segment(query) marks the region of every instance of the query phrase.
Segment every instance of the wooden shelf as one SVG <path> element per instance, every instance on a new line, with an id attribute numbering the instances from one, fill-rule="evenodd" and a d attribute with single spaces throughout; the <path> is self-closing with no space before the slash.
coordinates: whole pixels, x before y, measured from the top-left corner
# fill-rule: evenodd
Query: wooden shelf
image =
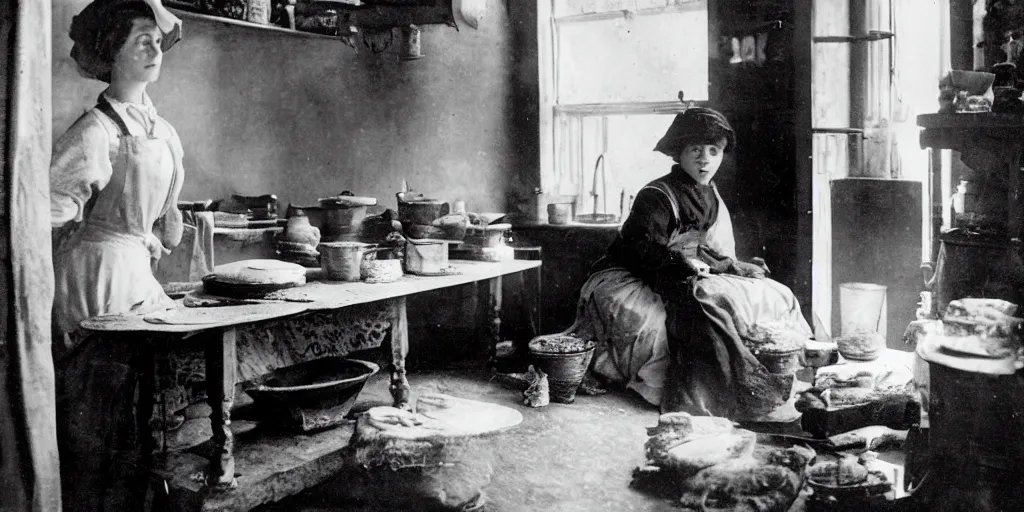
<path id="1" fill-rule="evenodd" d="M 190 451 L 170 453 L 162 456 L 152 470 L 158 488 L 162 488 L 165 482 L 170 493 L 168 499 L 176 505 L 183 503 L 201 503 L 198 509 L 204 511 L 247 511 L 298 493 L 325 481 L 341 469 L 345 459 L 345 451 L 354 430 L 353 424 L 344 424 L 332 429 L 304 435 L 260 434 L 254 431 L 251 436 L 239 435 L 234 450 L 238 488 L 221 491 L 209 490 L 196 475 L 204 474 L 209 464 L 209 458 L 193 452 L 203 452 L 203 445 Z"/>
<path id="2" fill-rule="evenodd" d="M 950 149 L 961 151 L 982 147 L 1010 151 L 1019 151 L 1024 149 L 1024 140 L 1020 137 L 1024 128 L 1024 114 L 996 113 L 958 113 L 922 114 L 917 117 L 917 125 L 924 128 L 920 133 L 920 147 Z"/>
<path id="3" fill-rule="evenodd" d="M 922 114 L 917 116 L 917 126 L 928 129 L 944 128 L 951 129 L 994 129 L 1009 128 L 1019 130 L 1024 129 L 1024 114 L 983 112 L 977 113 L 946 113 Z M 1014 138 L 1020 138 L 1018 133 Z"/>
<path id="4" fill-rule="evenodd" d="M 835 134 L 858 135 L 863 135 L 865 130 L 863 128 L 843 127 L 812 127 L 812 132 L 816 134 Z"/>
<path id="5" fill-rule="evenodd" d="M 168 8 L 176 15 L 184 19 L 192 19 L 212 22 L 216 22 L 244 28 L 277 33 L 292 36 L 317 39 L 341 40 L 339 37 L 316 33 L 289 29 L 273 25 L 266 25 L 229 18 L 198 13 L 173 6 L 170 2 Z"/>
<path id="6" fill-rule="evenodd" d="M 817 36 L 812 38 L 814 43 L 844 43 L 871 42 L 890 39 L 894 37 L 894 33 L 882 31 L 871 31 L 866 34 L 858 35 Z"/>

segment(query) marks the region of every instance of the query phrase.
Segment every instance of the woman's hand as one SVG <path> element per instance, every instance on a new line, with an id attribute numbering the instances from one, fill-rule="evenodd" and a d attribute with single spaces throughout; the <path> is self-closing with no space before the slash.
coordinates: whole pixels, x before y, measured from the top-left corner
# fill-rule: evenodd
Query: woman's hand
<path id="1" fill-rule="evenodd" d="M 153 232 L 160 244 L 166 248 L 172 248 L 177 246 L 181 241 L 183 233 L 183 216 L 176 206 L 172 206 L 163 217 L 160 218 L 154 223 Z"/>
<path id="2" fill-rule="evenodd" d="M 740 261 L 733 261 L 730 267 L 730 273 L 739 276 L 760 279 L 766 277 L 767 274 L 766 267 Z"/>

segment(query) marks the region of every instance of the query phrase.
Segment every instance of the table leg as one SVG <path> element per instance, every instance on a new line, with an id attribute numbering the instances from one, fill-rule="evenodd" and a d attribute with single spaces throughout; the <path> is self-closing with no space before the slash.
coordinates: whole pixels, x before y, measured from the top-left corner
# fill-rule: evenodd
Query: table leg
<path id="1" fill-rule="evenodd" d="M 528 293 L 524 289 L 523 300 L 528 303 L 529 321 L 528 338 L 531 339 L 543 333 L 543 323 L 541 302 L 543 295 L 543 266 L 538 266 L 531 272 L 521 272 L 523 287 L 531 286 L 533 290 L 532 297 L 527 297 Z M 542 253 L 542 247 L 514 247 L 515 259 L 537 261 L 543 260 Z M 520 344 L 517 339 L 516 349 L 526 350 L 527 339 Z"/>
<path id="2" fill-rule="evenodd" d="M 406 358 L 409 349 L 408 340 L 408 325 L 406 303 L 406 297 L 402 296 L 393 300 L 394 319 L 391 329 L 388 345 L 391 359 L 390 370 L 390 391 L 394 400 L 394 407 L 402 409 L 409 409 L 410 395 L 410 388 L 406 374 Z"/>
<path id="3" fill-rule="evenodd" d="M 490 280 L 489 288 L 490 335 L 491 339 L 489 346 L 488 358 L 495 358 L 498 344 L 502 342 L 501 333 L 501 314 L 503 294 L 502 291 L 502 276 L 498 276 Z"/>
<path id="4" fill-rule="evenodd" d="M 543 314 L 542 310 L 543 288 L 542 267 L 537 267 L 535 271 L 535 289 L 534 304 L 533 308 L 535 321 L 533 327 L 533 332 L 531 332 L 531 337 L 535 337 L 541 335 L 543 332 Z"/>
<path id="5" fill-rule="evenodd" d="M 153 344 L 156 340 L 147 340 L 140 346 L 136 366 L 138 370 L 137 426 L 140 437 L 140 446 L 144 460 L 144 467 L 148 467 L 149 459 L 158 446 L 165 428 L 162 423 L 157 424 L 161 431 L 157 433 L 153 427 L 152 420 L 157 413 L 157 405 L 154 399 L 159 377 Z"/>
<path id="6" fill-rule="evenodd" d="M 484 355 L 489 362 L 496 357 L 497 347 L 501 340 L 502 277 L 498 276 L 478 283 L 478 298 L 481 307 L 477 309 L 481 324 L 480 337 L 486 345 Z"/>
<path id="7" fill-rule="evenodd" d="M 138 396 L 136 404 L 136 426 L 139 436 L 138 467 L 147 469 L 145 471 L 136 471 L 131 485 L 137 494 L 133 496 L 132 503 L 138 510 L 143 510 L 150 476 L 147 470 L 153 466 L 155 452 L 158 446 L 162 446 L 166 428 L 162 422 L 154 428 L 152 421 L 156 413 L 155 394 L 159 384 L 159 371 L 155 352 L 162 348 L 162 340 L 147 339 L 141 345 L 137 354 L 136 366 L 138 370 Z M 161 343 L 161 347 L 155 347 L 156 343 Z"/>
<path id="8" fill-rule="evenodd" d="M 210 417 L 212 433 L 212 440 L 214 451 L 207 477 L 208 484 L 220 488 L 234 488 L 237 484 L 234 477 L 235 465 L 233 455 L 233 435 L 230 430 L 230 420 L 231 408 L 233 404 L 237 363 L 236 352 L 236 329 L 232 327 L 223 329 L 219 343 L 213 340 L 206 348 L 206 379 L 208 402 L 212 410 Z"/>

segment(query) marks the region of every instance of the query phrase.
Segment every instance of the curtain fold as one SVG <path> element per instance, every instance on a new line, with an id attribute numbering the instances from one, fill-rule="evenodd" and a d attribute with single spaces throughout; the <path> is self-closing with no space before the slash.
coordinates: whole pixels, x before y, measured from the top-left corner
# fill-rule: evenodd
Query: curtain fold
<path id="1" fill-rule="evenodd" d="M 54 370 L 51 353 L 50 316 L 54 288 L 49 225 L 49 164 L 51 151 L 51 2 L 37 0 L 1 2 L 0 55 L 7 79 L 2 93 L 3 113 L 2 147 L 4 164 L 0 204 L 0 260 L 2 275 L 0 282 L 3 337 L 0 341 L 0 483 L 0 510 L 53 512 L 61 510 L 61 501 L 55 415 Z"/>

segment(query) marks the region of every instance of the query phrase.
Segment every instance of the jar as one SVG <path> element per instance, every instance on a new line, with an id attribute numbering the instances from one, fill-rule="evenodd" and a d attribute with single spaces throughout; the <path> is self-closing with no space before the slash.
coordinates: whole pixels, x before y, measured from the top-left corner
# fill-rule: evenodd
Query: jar
<path id="1" fill-rule="evenodd" d="M 314 248 L 319 244 L 321 236 L 320 230 L 315 226 L 311 225 L 308 217 L 303 210 L 296 208 L 289 208 L 290 213 L 285 228 L 276 238 L 281 241 L 304 244 Z"/>
<path id="2" fill-rule="evenodd" d="M 270 23 L 271 5 L 271 0 L 246 0 L 246 9 L 245 20 L 254 23 L 266 25 Z"/>

